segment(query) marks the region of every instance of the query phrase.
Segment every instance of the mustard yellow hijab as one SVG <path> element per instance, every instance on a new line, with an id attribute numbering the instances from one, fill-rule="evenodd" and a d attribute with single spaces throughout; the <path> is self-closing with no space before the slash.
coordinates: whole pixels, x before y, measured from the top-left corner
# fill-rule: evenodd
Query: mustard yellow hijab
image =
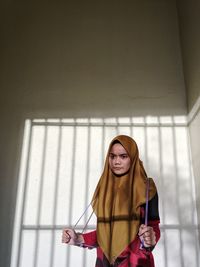
<path id="1" fill-rule="evenodd" d="M 138 148 L 136 142 L 131 137 L 123 135 L 119 135 L 112 140 L 106 157 L 104 169 L 93 196 L 92 203 L 93 209 L 97 217 L 97 236 L 98 244 L 111 264 L 122 252 L 135 238 L 139 230 L 140 218 L 140 206 L 146 202 L 146 190 L 147 176 L 141 161 L 140 162 Z M 131 160 L 131 165 L 128 173 L 120 177 L 115 175 L 111 170 L 109 166 L 109 155 L 112 145 L 118 141 L 126 150 Z M 150 201 L 156 193 L 156 188 L 152 179 L 150 179 L 149 196 Z"/>

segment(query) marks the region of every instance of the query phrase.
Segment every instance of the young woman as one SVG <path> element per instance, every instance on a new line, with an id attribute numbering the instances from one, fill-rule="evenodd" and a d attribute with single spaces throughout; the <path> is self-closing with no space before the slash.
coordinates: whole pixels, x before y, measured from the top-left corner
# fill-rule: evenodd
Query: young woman
<path id="1" fill-rule="evenodd" d="M 120 135 L 113 139 L 109 147 L 103 172 L 100 179 L 93 196 L 92 202 L 92 206 L 97 218 L 97 230 L 83 234 L 77 233 L 71 229 L 63 229 L 62 242 L 72 245 L 76 245 L 84 247 L 97 247 L 97 254 L 96 267 L 106 267 L 110 266 L 129 267 L 154 267 L 154 262 L 152 252 L 160 236 L 159 224 L 158 201 L 158 194 L 153 180 L 147 176 L 141 161 L 139 158 L 139 154 L 136 142 L 130 136 Z M 148 209 L 148 218 L 145 219 L 145 214 Z M 146 201 L 146 196 L 149 199 Z"/>

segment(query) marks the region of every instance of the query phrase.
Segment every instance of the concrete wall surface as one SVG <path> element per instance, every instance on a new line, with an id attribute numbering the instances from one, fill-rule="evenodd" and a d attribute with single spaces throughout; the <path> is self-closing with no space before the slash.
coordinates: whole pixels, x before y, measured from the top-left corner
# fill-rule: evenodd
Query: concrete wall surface
<path id="1" fill-rule="evenodd" d="M 185 85 L 187 90 L 187 96 L 188 112 L 190 112 L 195 104 L 197 100 L 200 95 L 200 72 L 199 74 L 200 66 L 200 54 L 199 50 L 200 44 L 200 36 L 199 32 L 200 22 L 200 18 L 199 13 L 200 9 L 200 5 L 199 1 L 191 0 L 193 1 L 181 0 L 177 0 L 177 6 L 179 22 L 180 31 L 181 49 L 182 47 L 183 64 L 185 81 Z"/>

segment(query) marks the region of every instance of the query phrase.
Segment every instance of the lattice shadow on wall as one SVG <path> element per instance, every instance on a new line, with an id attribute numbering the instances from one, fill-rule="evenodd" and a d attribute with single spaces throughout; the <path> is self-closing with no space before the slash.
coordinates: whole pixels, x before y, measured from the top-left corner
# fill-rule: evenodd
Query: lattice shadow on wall
<path id="1" fill-rule="evenodd" d="M 93 267 L 95 260 L 95 251 L 84 250 L 76 247 L 70 248 L 65 245 L 61 244 L 61 231 L 63 227 L 73 225 L 89 202 L 99 178 L 104 161 L 104 157 L 109 143 L 113 137 L 119 134 L 126 134 L 132 136 L 138 144 L 141 159 L 150 177 L 154 177 L 160 195 L 160 209 L 162 237 L 154 253 L 157 266 L 162 267 L 199 267 L 199 255 L 194 188 L 191 168 L 190 151 L 186 117 L 140 117 L 140 118 L 74 119 L 56 119 L 26 120 L 25 124 L 24 139 L 20 171 L 14 230 L 11 267 L 67 267 L 82 266 Z M 88 226 L 88 230 L 95 229 L 95 217 L 93 217 Z M 90 214 L 86 213 L 79 225 L 80 230 Z"/>

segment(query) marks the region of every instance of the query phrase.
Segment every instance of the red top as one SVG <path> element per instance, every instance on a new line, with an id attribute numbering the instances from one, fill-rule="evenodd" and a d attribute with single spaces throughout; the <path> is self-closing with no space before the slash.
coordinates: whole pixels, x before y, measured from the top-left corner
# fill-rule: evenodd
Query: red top
<path id="1" fill-rule="evenodd" d="M 98 246 L 97 239 L 96 231 L 92 231 L 83 235 L 84 241 L 84 247 L 86 247 L 90 249 L 94 247 L 98 248 L 97 249 L 97 258 L 95 267 L 107 267 L 111 266 L 130 267 L 155 267 L 153 255 L 151 251 L 153 249 L 152 247 L 150 251 L 142 247 L 141 242 L 138 236 L 130 243 L 120 255 L 120 256 L 116 258 L 114 264 L 110 265 L 101 248 Z M 159 220 L 155 220 L 153 221 L 149 221 L 148 225 L 153 227 L 154 230 L 156 235 L 156 242 L 158 241 L 160 237 Z"/>

